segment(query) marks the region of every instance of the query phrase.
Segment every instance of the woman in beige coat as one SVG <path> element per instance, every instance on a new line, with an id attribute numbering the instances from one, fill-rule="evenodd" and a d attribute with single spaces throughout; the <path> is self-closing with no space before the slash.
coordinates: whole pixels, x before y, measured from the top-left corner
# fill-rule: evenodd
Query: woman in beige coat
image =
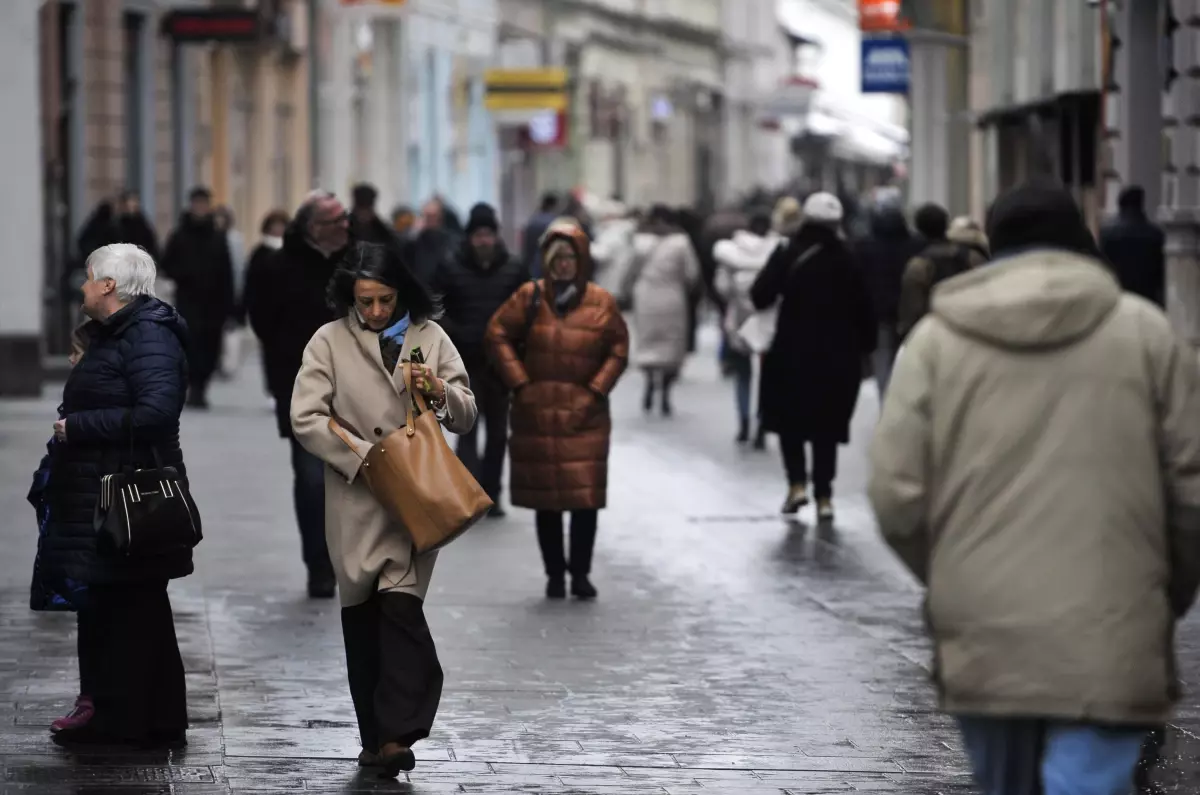
<path id="1" fill-rule="evenodd" d="M 411 744 L 428 736 L 440 701 L 443 675 L 422 608 L 437 554 L 415 555 L 408 531 L 389 516 L 357 475 L 371 445 L 406 423 L 406 410 L 415 401 L 405 389 L 399 362 L 414 362 L 414 388 L 424 394 L 442 425 L 459 435 L 469 430 L 476 420 L 476 404 L 461 357 L 441 327 L 433 319 L 435 302 L 393 249 L 379 245 L 357 243 L 330 280 L 329 302 L 341 317 L 319 329 L 306 347 L 292 397 L 291 420 L 296 438 L 308 451 L 325 461 L 326 536 L 341 595 L 343 628 L 350 686 L 363 745 L 360 765 L 383 766 L 388 777 L 416 766 Z M 349 433 L 354 450 L 328 427 L 334 416 Z"/>

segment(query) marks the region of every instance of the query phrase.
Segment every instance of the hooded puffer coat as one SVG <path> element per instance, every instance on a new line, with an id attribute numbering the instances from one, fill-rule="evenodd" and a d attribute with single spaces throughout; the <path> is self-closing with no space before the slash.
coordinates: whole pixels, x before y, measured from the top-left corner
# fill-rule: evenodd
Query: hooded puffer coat
<path id="1" fill-rule="evenodd" d="M 575 249 L 579 263 L 574 297 L 564 303 L 557 293 L 562 289 L 548 278 L 537 282 L 541 297 L 534 308 L 534 282 L 522 286 L 493 316 L 486 337 L 490 357 L 505 384 L 514 391 L 511 413 L 511 485 L 513 505 L 538 510 L 600 509 L 606 506 L 607 468 L 611 427 L 608 396 L 627 365 L 629 349 L 627 327 L 612 295 L 590 281 L 592 270 L 587 234 L 575 223 L 558 221 L 548 229 L 541 249 L 557 240 L 567 240 Z M 524 346 L 523 358 L 518 353 L 518 346 Z"/>

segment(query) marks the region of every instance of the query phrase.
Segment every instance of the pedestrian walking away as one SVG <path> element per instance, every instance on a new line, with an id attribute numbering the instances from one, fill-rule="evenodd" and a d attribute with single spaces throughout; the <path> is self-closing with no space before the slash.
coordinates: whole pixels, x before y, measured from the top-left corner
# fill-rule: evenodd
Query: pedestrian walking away
<path id="1" fill-rule="evenodd" d="M 924 242 L 924 249 L 906 265 L 902 279 L 897 317 L 897 327 L 901 339 L 905 338 L 916 324 L 928 311 L 934 288 L 943 281 L 986 263 L 988 257 L 974 245 L 952 241 L 948 237 L 950 222 L 947 210 L 931 202 L 918 208 L 913 221 Z"/>
<path id="2" fill-rule="evenodd" d="M 56 722 L 55 741 L 63 745 L 120 744 L 159 747 L 184 745 L 188 722 L 184 673 L 167 589 L 168 581 L 193 573 L 191 548 L 176 548 L 154 555 L 117 553 L 100 545 L 92 522 L 104 476 L 130 469 L 175 467 L 184 486 L 187 482 L 178 429 L 187 389 L 187 327 L 176 311 L 153 296 L 157 269 L 147 251 L 127 243 L 98 248 L 87 260 L 88 281 L 84 285 L 84 311 L 91 320 L 79 331 L 85 351 L 66 381 L 44 495 L 47 522 L 38 545 L 39 578 L 52 592 L 72 599 L 77 608 L 80 691 L 89 702 L 68 720 Z"/>
<path id="3" fill-rule="evenodd" d="M 702 285 L 700 265 L 689 237 L 674 222 L 674 216 L 668 208 L 660 205 L 652 208 L 648 222 L 634 237 L 635 259 L 620 292 L 632 301 L 635 335 L 635 363 L 646 375 L 643 409 L 648 412 L 654 409 L 657 394 L 662 415 L 669 416 L 672 412 L 671 391 L 688 354 L 690 333 L 690 304 Z"/>
<path id="4" fill-rule="evenodd" d="M 870 235 L 855 245 L 854 251 L 870 293 L 878 327 L 877 346 L 872 358 L 873 371 L 882 403 L 886 393 L 895 359 L 900 346 L 899 313 L 902 280 L 908 263 L 924 246 L 922 241 L 911 234 L 900 206 L 887 204 L 875 209 L 870 216 Z"/>
<path id="5" fill-rule="evenodd" d="M 756 311 L 750 296 L 750 290 L 762 269 L 776 249 L 783 244 L 784 238 L 771 230 L 770 216 L 765 211 L 751 216 L 748 229 L 735 231 L 731 239 L 719 241 L 715 244 L 713 252 L 718 268 L 714 285 L 726 305 L 722 320 L 722 328 L 728 347 L 725 359 L 726 366 L 733 372 L 738 422 L 737 442 L 744 445 L 751 439 L 751 402 L 753 390 L 754 358 L 756 354 L 739 333 L 742 326 Z M 755 435 L 756 440 L 763 438 L 761 426 Z"/>
<path id="6" fill-rule="evenodd" d="M 628 331 L 613 296 L 589 280 L 592 268 L 587 233 L 573 220 L 559 219 L 548 228 L 541 247 L 547 278 L 523 286 L 495 314 L 486 331 L 489 353 L 507 387 L 513 391 L 511 450 L 511 504 L 535 510 L 538 540 L 547 577 L 546 597 L 558 600 L 566 596 L 565 576 L 570 572 L 572 595 L 585 600 L 597 597 L 590 576 L 599 512 L 607 503 L 607 479 L 611 421 L 608 397 L 628 363 Z M 564 549 L 563 512 L 571 513 L 569 560 Z"/>
<path id="7" fill-rule="evenodd" d="M 208 408 L 207 388 L 218 367 L 227 323 L 236 318 L 233 260 L 225 230 L 218 227 L 212 206 L 211 193 L 207 188 L 197 187 L 189 194 L 189 206 L 166 244 L 161 265 L 164 274 L 175 282 L 175 306 L 186 321 L 189 332 L 188 367 L 190 386 L 188 405 L 194 408 Z"/>
<path id="8" fill-rule="evenodd" d="M 870 498 L 884 537 L 928 591 L 925 601 L 941 707 L 957 719 L 976 780 L 986 795 L 1128 795 L 1148 729 L 1165 723 L 1179 694 L 1173 641 L 1177 624 L 1193 603 L 1200 578 L 1200 371 L 1194 354 L 1152 302 L 1121 292 L 1070 193 L 1055 182 L 1036 180 L 998 198 L 989 215 L 987 232 L 995 262 L 944 283 L 935 294 L 929 314 L 914 328 L 900 357 L 871 450 Z"/>
<path id="9" fill-rule="evenodd" d="M 1118 197 L 1118 215 L 1104 224 L 1100 236 L 1101 251 L 1124 289 L 1141 296 L 1161 307 L 1165 307 L 1165 235 L 1161 228 L 1150 220 L 1145 209 L 1145 190 L 1134 184 L 1123 189 Z"/>
<path id="10" fill-rule="evenodd" d="M 850 442 L 850 424 L 861 388 L 863 361 L 877 344 L 877 327 L 863 275 L 838 230 L 843 217 L 840 202 L 829 193 L 815 193 L 804 202 L 804 222 L 786 246 L 775 251 L 749 292 L 756 308 L 765 310 L 778 305 L 777 330 L 763 361 L 761 396 L 764 428 L 779 435 L 789 487 L 781 512 L 790 516 L 808 503 L 810 473 L 819 521 L 833 520 L 833 485 L 836 475 L 838 445 Z M 809 470 L 806 447 L 812 449 L 812 466 Z"/>
<path id="11" fill-rule="evenodd" d="M 429 292 L 391 247 L 357 242 L 332 277 L 328 295 L 338 317 L 320 328 L 305 348 L 291 403 L 291 421 L 297 441 L 325 464 L 326 534 L 340 592 L 348 678 L 362 742 L 361 765 L 382 767 L 386 777 L 415 767 L 412 745 L 429 736 L 441 697 L 443 674 L 423 608 L 438 553 L 416 554 L 408 530 L 387 512 L 358 474 L 372 445 L 405 424 L 408 410 L 417 411 L 414 396 L 406 387 L 400 362 L 414 363 L 412 387 L 423 394 L 441 424 L 450 432 L 465 434 L 476 421 L 476 406 L 462 359 L 447 335 L 433 319 L 437 309 Z M 357 450 L 330 428 L 335 418 Z"/>
<path id="12" fill-rule="evenodd" d="M 490 516 L 503 517 L 504 512 L 500 504 L 501 479 L 507 444 L 510 396 L 506 386 L 487 358 L 485 344 L 486 327 L 494 313 L 519 288 L 529 280 L 529 271 L 521 259 L 510 254 L 499 236 L 499 224 L 494 208 L 481 202 L 471 209 L 466 229 L 466 238 L 457 253 L 446 262 L 435 277 L 433 290 L 442 302 L 444 314 L 440 321 L 462 356 L 468 372 L 485 432 L 485 447 L 482 459 L 479 454 L 478 423 L 458 439 L 457 454 L 494 502 Z"/>
<path id="13" fill-rule="evenodd" d="M 282 245 L 250 272 L 246 303 L 249 322 L 260 342 L 268 392 L 273 396 L 279 435 L 289 441 L 293 480 L 293 502 L 300 534 L 309 597 L 329 600 L 336 595 L 336 580 L 329 558 L 324 529 L 325 502 L 323 462 L 294 437 L 290 416 L 294 383 L 301 368 L 303 350 L 316 331 L 336 317 L 327 300 L 327 290 L 336 267 L 349 248 L 348 213 L 337 197 L 319 190 L 309 195 L 297 210 L 296 217 L 283 233 Z"/>

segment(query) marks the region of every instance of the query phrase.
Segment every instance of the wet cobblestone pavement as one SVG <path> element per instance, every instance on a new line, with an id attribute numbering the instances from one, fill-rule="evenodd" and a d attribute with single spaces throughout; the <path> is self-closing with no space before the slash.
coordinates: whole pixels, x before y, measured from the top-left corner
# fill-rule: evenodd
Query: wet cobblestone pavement
<path id="1" fill-rule="evenodd" d="M 213 412 L 185 417 L 185 450 L 207 529 L 195 576 L 171 586 L 188 678 L 192 727 L 187 750 L 159 756 L 127 753 L 69 754 L 50 743 L 46 726 L 69 708 L 76 694 L 73 616 L 30 613 L 26 592 L 36 533 L 24 493 L 51 424 L 54 400 L 0 403 L 0 516 L 0 688 L 11 696 L 0 707 L 0 793 L 73 793 L 384 792 L 661 793 L 971 793 L 962 754 L 949 721 L 936 713 L 918 615 L 919 592 L 878 540 L 863 496 L 865 440 L 877 414 L 873 388 L 864 390 L 855 444 L 843 451 L 835 527 L 783 523 L 775 513 L 783 492 L 776 454 L 741 451 L 732 442 L 732 394 L 709 361 L 695 360 L 678 394 L 675 418 L 642 417 L 638 405 L 640 379 L 632 373 L 614 398 L 615 426 L 609 509 L 602 514 L 595 577 L 602 594 L 596 603 L 548 603 L 529 512 L 482 525 L 443 553 L 426 607 L 446 672 L 445 696 L 434 735 L 418 747 L 418 768 L 406 779 L 385 783 L 356 770 L 357 734 L 346 686 L 337 606 L 307 600 L 291 508 L 288 457 L 258 387 L 258 368 L 248 362 L 239 380 L 216 389 Z M 1200 747 L 1200 708 L 1193 699 L 1181 712 L 1181 724 L 1196 734 L 1174 735 L 1166 754 L 1194 758 Z M 1176 760 L 1162 772 L 1178 791 L 1197 792 L 1199 779 Z M 1200 652 L 1200 635 L 1184 639 L 1189 662 Z"/>

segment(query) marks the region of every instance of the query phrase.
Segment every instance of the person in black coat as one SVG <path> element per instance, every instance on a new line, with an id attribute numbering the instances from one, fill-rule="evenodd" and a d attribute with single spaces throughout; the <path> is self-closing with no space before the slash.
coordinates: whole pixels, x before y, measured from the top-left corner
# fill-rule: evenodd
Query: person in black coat
<path id="1" fill-rule="evenodd" d="M 282 247 L 261 265 L 247 291 L 246 307 L 249 324 L 260 342 L 268 392 L 273 396 L 279 434 L 290 441 L 293 474 L 293 499 L 301 537 L 303 558 L 308 572 L 308 593 L 311 598 L 327 599 L 336 596 L 336 582 L 326 542 L 324 524 L 324 462 L 304 449 L 293 435 L 290 418 L 292 391 L 305 348 L 315 332 L 335 317 L 326 300 L 326 289 L 350 242 L 350 218 L 344 206 L 334 195 L 317 191 L 305 199 L 283 236 Z"/>
<path id="2" fill-rule="evenodd" d="M 78 612 L 81 691 L 93 699 L 95 713 L 86 725 L 60 731 L 55 740 L 63 744 L 120 743 L 173 746 L 182 743 L 187 726 L 185 680 L 167 589 L 168 581 L 193 573 L 191 549 L 179 549 L 156 556 L 117 555 L 105 552 L 98 544 L 92 520 L 103 476 L 131 468 L 153 468 L 157 461 L 175 468 L 186 483 L 186 473 L 180 442 L 180 420 L 187 388 L 187 327 L 176 310 L 154 297 L 155 265 L 145 250 L 120 243 L 95 250 L 87 262 L 88 280 L 83 287 L 85 312 L 91 320 L 80 332 L 87 338 L 87 350 L 68 376 L 54 432 L 57 440 L 45 493 L 48 512 L 47 526 L 38 546 L 42 574 L 53 582 L 86 584 L 86 597 Z"/>
<path id="3" fill-rule="evenodd" d="M 918 255 L 924 246 L 923 241 L 911 234 L 902 210 L 896 205 L 883 205 L 870 214 L 870 235 L 855 245 L 855 252 L 871 297 L 873 308 L 878 324 L 878 343 L 873 358 L 873 369 L 881 400 L 886 392 L 895 358 L 901 342 L 898 330 L 898 313 L 903 275 L 909 260 Z"/>
<path id="4" fill-rule="evenodd" d="M 1101 252 L 1114 270 L 1123 290 L 1145 297 L 1160 307 L 1165 307 L 1165 236 L 1161 228 L 1149 220 L 1144 206 L 1145 198 L 1144 188 L 1134 185 L 1122 190 L 1118 198 L 1118 216 L 1102 227 L 1099 240 Z"/>
<path id="5" fill-rule="evenodd" d="M 207 389 L 219 365 L 223 338 L 227 323 L 236 319 L 233 261 L 226 234 L 215 222 L 211 194 L 206 188 L 196 187 L 189 194 L 189 209 L 182 215 L 178 226 L 168 240 L 161 264 L 164 274 L 176 283 L 175 304 L 188 325 L 192 342 L 188 352 L 191 387 L 188 398 L 188 406 L 208 408 Z"/>
<path id="6" fill-rule="evenodd" d="M 837 446 L 848 442 L 850 426 L 861 384 L 863 358 L 876 347 L 876 322 L 861 271 L 838 231 L 843 211 L 837 198 L 825 192 L 810 195 L 803 206 L 804 223 L 788 244 L 773 254 L 751 288 L 751 299 L 759 311 L 778 306 L 778 325 L 772 344 L 764 358 L 760 390 L 762 421 L 767 430 L 779 435 L 790 488 L 782 509 L 784 514 L 793 514 L 809 501 L 806 443 L 812 447 L 812 477 L 819 521 L 833 519 L 832 486 L 836 474 Z"/>
<path id="7" fill-rule="evenodd" d="M 435 275 L 433 290 L 441 299 L 445 311 L 440 322 L 464 360 L 481 417 L 486 427 L 484 458 L 479 457 L 477 434 L 478 423 L 459 439 L 457 450 L 459 456 L 495 503 L 490 515 L 500 517 L 505 514 L 500 505 L 500 484 L 507 443 L 509 408 L 509 392 L 488 361 L 484 340 L 487 327 L 493 315 L 515 291 L 531 278 L 527 264 L 519 257 L 510 254 L 499 236 L 499 225 L 494 208 L 481 202 L 471 209 L 466 230 L 467 238 L 456 256 L 449 259 Z"/>
<path id="8" fill-rule="evenodd" d="M 153 226 L 142 211 L 137 193 L 126 189 L 114 199 L 104 199 L 85 223 L 79 235 L 78 243 L 80 262 L 86 262 L 87 257 L 97 248 L 114 243 L 130 243 L 143 247 L 156 261 L 159 254 L 157 237 Z"/>
<path id="9" fill-rule="evenodd" d="M 351 227 L 351 236 L 355 241 L 390 246 L 399 252 L 401 244 L 399 236 L 376 212 L 378 192 L 374 186 L 364 183 L 355 186 L 352 191 Z"/>

